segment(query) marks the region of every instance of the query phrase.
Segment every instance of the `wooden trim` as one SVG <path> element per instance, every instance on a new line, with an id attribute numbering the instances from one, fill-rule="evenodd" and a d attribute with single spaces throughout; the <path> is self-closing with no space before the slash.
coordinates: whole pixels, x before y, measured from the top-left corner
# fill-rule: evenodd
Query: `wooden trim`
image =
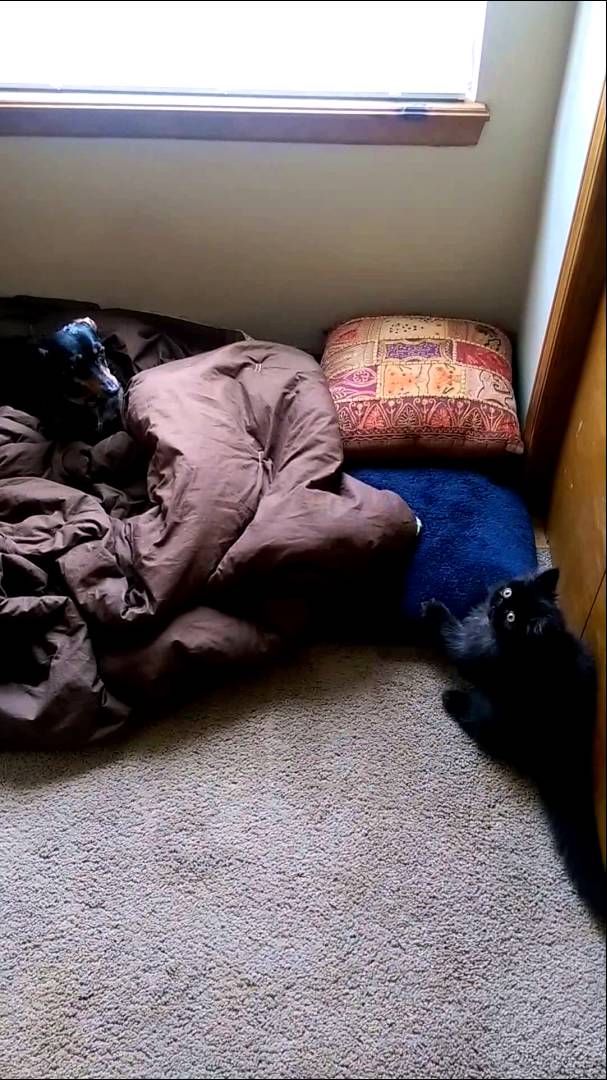
<path id="1" fill-rule="evenodd" d="M 582 635 L 605 571 L 606 531 L 606 470 L 605 465 L 606 423 L 605 412 L 606 378 L 605 356 L 606 344 L 606 302 L 603 294 L 596 312 L 594 328 L 585 351 L 585 357 L 557 464 L 550 496 L 550 509 L 547 521 L 547 533 L 554 562 L 561 570 L 559 585 L 560 601 L 571 629 L 578 635 Z"/>
<path id="2" fill-rule="evenodd" d="M 244 99 L 237 105 L 230 99 L 215 100 L 183 96 L 157 95 L 34 93 L 2 91 L 0 98 L 0 136 L 47 136 L 192 139 L 205 140 L 392 145 L 468 146 L 477 144 L 489 114 L 487 107 L 475 102 L 326 101 L 294 99 L 280 102 Z"/>
<path id="3" fill-rule="evenodd" d="M 604 84 L 560 273 L 539 361 L 524 430 L 524 440 L 527 448 L 530 491 L 539 512 L 545 511 L 552 477 L 596 313 L 597 304 L 604 288 L 605 276 L 606 185 L 605 180 L 605 88 Z"/>

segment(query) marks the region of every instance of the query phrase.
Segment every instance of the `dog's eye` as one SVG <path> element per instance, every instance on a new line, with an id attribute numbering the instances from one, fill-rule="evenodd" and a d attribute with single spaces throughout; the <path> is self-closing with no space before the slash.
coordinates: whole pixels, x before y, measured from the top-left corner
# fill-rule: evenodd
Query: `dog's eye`
<path id="1" fill-rule="evenodd" d="M 514 612 L 509 610 L 506 614 L 506 621 L 511 624 L 514 623 L 516 617 Z"/>
<path id="2" fill-rule="evenodd" d="M 511 598 L 512 594 L 512 589 L 509 587 L 505 587 L 502 591 L 502 598 L 507 599 Z"/>

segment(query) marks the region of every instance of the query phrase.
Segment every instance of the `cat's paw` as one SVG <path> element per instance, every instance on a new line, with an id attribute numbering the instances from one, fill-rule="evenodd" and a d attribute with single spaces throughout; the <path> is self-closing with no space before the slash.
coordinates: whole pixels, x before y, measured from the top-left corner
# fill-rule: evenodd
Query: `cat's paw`
<path id="1" fill-rule="evenodd" d="M 432 599 L 421 604 L 421 616 L 425 623 L 432 627 L 440 628 L 446 619 L 451 616 L 446 606 L 441 602 L 435 599 Z"/>
<path id="2" fill-rule="evenodd" d="M 457 689 L 449 689 L 444 692 L 442 696 L 443 707 L 448 714 L 454 719 L 459 722 L 465 719 L 468 709 L 469 696 L 465 691 Z"/>
<path id="3" fill-rule="evenodd" d="M 450 617 L 450 613 L 443 603 L 435 599 L 422 603 L 420 610 L 422 621 L 423 633 L 428 645 L 438 648 L 442 646 L 442 636 L 443 630 Z"/>

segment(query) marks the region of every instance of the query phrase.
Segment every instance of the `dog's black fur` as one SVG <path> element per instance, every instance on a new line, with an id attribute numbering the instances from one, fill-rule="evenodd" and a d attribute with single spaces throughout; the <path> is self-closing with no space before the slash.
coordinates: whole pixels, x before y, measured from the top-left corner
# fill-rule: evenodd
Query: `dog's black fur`
<path id="1" fill-rule="evenodd" d="M 558 569 L 550 569 L 529 578 L 511 580 L 491 593 L 489 597 L 460 622 L 437 600 L 423 606 L 426 625 L 470 687 L 446 691 L 442 699 L 446 710 L 485 752 L 518 768 L 535 781 L 546 805 L 556 838 L 576 888 L 595 913 L 605 918 L 605 878 L 600 856 L 592 798 L 592 746 L 596 707 L 596 674 L 593 660 L 577 637 L 568 631 L 556 600 Z"/>
<path id="2" fill-rule="evenodd" d="M 44 432 L 50 437 L 66 441 L 77 439 L 93 443 L 120 428 L 123 388 L 119 377 L 111 368 L 95 324 L 91 318 L 82 318 L 67 324 L 44 340 L 4 339 L 0 341 L 0 402 L 39 417 Z"/>

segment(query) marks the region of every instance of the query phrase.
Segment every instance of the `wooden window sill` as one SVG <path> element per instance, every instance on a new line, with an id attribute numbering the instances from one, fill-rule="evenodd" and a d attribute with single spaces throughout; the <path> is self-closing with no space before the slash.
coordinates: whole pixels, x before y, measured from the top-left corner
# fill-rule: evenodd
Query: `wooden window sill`
<path id="1" fill-rule="evenodd" d="M 477 144 L 489 114 L 487 106 L 474 102 L 436 102 L 358 101 L 294 99 L 213 98 L 151 94 L 51 93 L 0 90 L 0 136 L 38 136 L 147 138 L 347 144 L 442 146 L 469 146 Z"/>

